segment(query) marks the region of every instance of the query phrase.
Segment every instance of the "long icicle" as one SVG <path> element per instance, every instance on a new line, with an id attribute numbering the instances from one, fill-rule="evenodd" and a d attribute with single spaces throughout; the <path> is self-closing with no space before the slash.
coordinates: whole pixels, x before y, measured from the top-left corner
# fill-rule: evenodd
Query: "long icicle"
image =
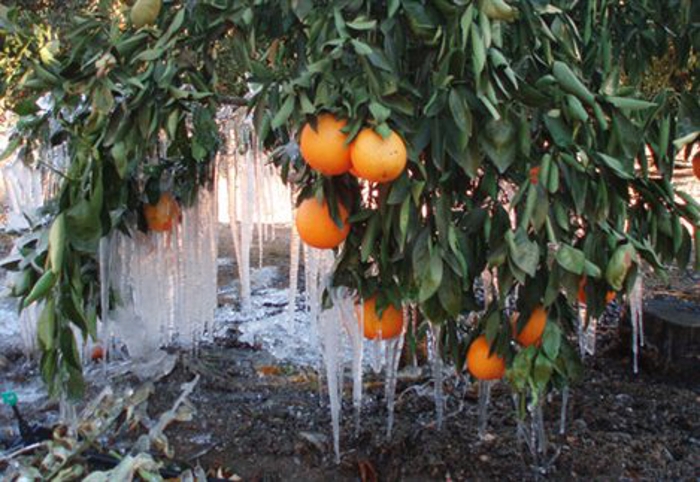
<path id="1" fill-rule="evenodd" d="M 633 370 L 636 375 L 638 372 L 638 366 L 639 348 L 644 345 L 642 305 L 643 303 L 643 276 L 640 269 L 637 275 L 630 297 L 630 315 L 632 327 Z"/>
<path id="2" fill-rule="evenodd" d="M 488 409 L 491 397 L 491 390 L 494 383 L 493 381 L 485 381 L 481 380 L 478 384 L 479 395 L 478 408 L 478 436 L 482 441 L 486 436 L 488 424 Z"/>
<path id="3" fill-rule="evenodd" d="M 443 375 L 443 365 L 441 351 L 441 325 L 437 325 L 430 323 L 430 328 L 428 332 L 428 352 L 433 374 L 434 392 L 434 397 L 436 409 L 436 423 L 438 430 L 442 430 L 444 415 L 444 408 L 445 402 L 444 398 Z"/>
<path id="4" fill-rule="evenodd" d="M 395 407 L 395 395 L 398 377 L 398 370 L 404 343 L 408 320 L 409 307 L 403 307 L 403 325 L 402 330 L 399 336 L 387 342 L 387 358 L 385 384 L 385 395 L 387 406 L 387 431 L 386 433 L 387 439 L 391 437 L 394 423 Z"/>

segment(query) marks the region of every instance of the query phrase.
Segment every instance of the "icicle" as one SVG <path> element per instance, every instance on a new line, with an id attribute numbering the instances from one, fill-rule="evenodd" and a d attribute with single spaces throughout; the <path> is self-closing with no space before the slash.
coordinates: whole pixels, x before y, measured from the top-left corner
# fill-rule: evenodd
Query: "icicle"
<path id="1" fill-rule="evenodd" d="M 401 333 L 398 337 L 387 341 L 387 357 L 385 383 L 385 396 L 387 404 L 387 429 L 386 436 L 390 439 L 393 428 L 394 422 L 395 394 L 398 376 L 398 369 L 404 344 L 408 315 L 408 308 L 404 308 L 403 325 Z"/>
<path id="2" fill-rule="evenodd" d="M 531 432 L 531 437 L 534 437 L 535 446 L 537 449 L 538 454 L 545 455 L 547 452 L 548 443 L 545 431 L 543 413 L 542 401 L 541 398 L 536 405 L 527 408 L 530 410 L 532 427 Z"/>
<path id="3" fill-rule="evenodd" d="M 235 147 L 235 143 L 232 141 L 233 147 L 229 147 L 229 152 L 227 158 L 227 190 L 228 202 L 229 224 L 233 242 L 234 252 L 236 263 L 240 273 L 240 268 L 242 261 L 240 233 L 238 227 L 237 202 L 238 189 L 236 184 L 240 177 L 237 174 L 237 169 Z M 231 131 L 233 132 L 235 136 L 235 131 Z"/>
<path id="4" fill-rule="evenodd" d="M 44 303 L 34 303 L 21 311 L 19 318 L 20 333 L 25 357 L 31 359 L 36 352 L 37 347 L 36 342 L 37 337 L 36 330 L 39 316 L 43 308 Z"/>
<path id="5" fill-rule="evenodd" d="M 77 432 L 78 417 L 75 403 L 69 400 L 66 395 L 61 395 L 59 403 L 59 421 L 67 428 L 68 432 L 71 436 L 75 436 Z"/>
<path id="6" fill-rule="evenodd" d="M 323 356 L 326 372 L 326 377 L 328 385 L 333 434 L 333 443 L 336 463 L 340 463 L 340 445 L 339 441 L 340 431 L 340 415 L 341 405 L 340 394 L 341 388 L 338 383 L 339 377 L 339 368 L 340 344 L 341 326 L 334 314 L 332 309 L 321 313 L 319 322 L 320 326 L 320 333 L 323 340 Z"/>
<path id="7" fill-rule="evenodd" d="M 110 337 L 109 308 L 110 277 L 109 279 L 111 247 L 110 238 L 104 237 L 100 239 L 99 248 L 99 262 L 100 284 L 100 299 L 102 319 L 102 324 L 101 328 L 102 334 L 101 340 L 103 351 L 103 357 L 102 362 L 103 370 L 103 374 L 106 380 L 107 363 L 110 347 Z"/>
<path id="8" fill-rule="evenodd" d="M 444 398 L 443 377 L 443 365 L 441 351 L 441 325 L 436 325 L 430 322 L 428 334 L 428 356 L 432 366 L 434 389 L 434 397 L 436 408 L 436 422 L 438 430 L 442 429 L 444 414 L 444 408 L 445 402 Z"/>
<path id="9" fill-rule="evenodd" d="M 410 321 L 412 329 L 414 339 L 417 338 L 418 318 L 418 309 L 416 305 L 411 305 L 410 310 Z M 418 358 L 414 352 L 412 359 L 412 366 L 415 372 L 419 369 L 418 364 Z"/>
<path id="10" fill-rule="evenodd" d="M 562 397 L 560 419 L 560 423 L 559 434 L 563 436 L 566 432 L 566 424 L 568 404 L 570 395 L 570 390 L 568 386 L 567 386 L 562 389 Z"/>
<path id="11" fill-rule="evenodd" d="M 257 140 L 251 135 L 251 144 L 252 158 L 254 170 L 254 192 L 253 197 L 247 200 L 252 204 L 257 228 L 258 260 L 258 268 L 262 268 L 263 264 L 263 258 L 264 222 L 263 218 L 264 214 L 262 205 L 264 193 L 262 175 L 261 169 L 262 165 L 262 160 L 259 154 L 259 150 L 257 147 Z"/>
<path id="12" fill-rule="evenodd" d="M 350 340 L 352 351 L 352 366 L 351 364 L 353 383 L 353 402 L 355 426 L 356 434 L 359 434 L 361 418 L 361 414 L 363 390 L 362 382 L 363 376 L 363 337 L 364 310 L 355 310 L 354 301 L 354 297 L 344 290 L 338 289 L 336 292 L 341 296 L 335 295 L 333 302 L 337 305 L 340 312 L 342 323 Z M 361 314 L 358 321 L 357 313 Z"/>
<path id="13" fill-rule="evenodd" d="M 386 344 L 384 340 L 379 339 L 377 340 L 372 340 L 370 343 L 369 361 L 370 367 L 374 374 L 379 374 L 382 370 L 384 366 L 385 362 L 385 346 Z"/>
<path id="14" fill-rule="evenodd" d="M 577 337 L 579 348 L 579 354 L 582 359 L 585 358 L 586 351 L 585 328 L 585 322 L 587 315 L 586 304 L 578 302 L 577 305 L 577 316 L 576 321 Z"/>
<path id="15" fill-rule="evenodd" d="M 544 471 L 546 464 L 552 462 L 546 460 L 548 445 L 544 424 L 543 409 L 543 399 L 539 397 L 527 404 L 526 409 L 520 405 L 524 403 L 523 395 L 515 394 L 513 398 L 518 415 L 517 420 L 517 439 L 521 445 L 524 443 L 528 450 L 535 467 L 540 471 Z M 529 428 L 526 422 L 529 416 Z"/>
<path id="16" fill-rule="evenodd" d="M 482 441 L 485 437 L 487 432 L 488 418 L 488 409 L 490 402 L 491 391 L 492 387 L 496 383 L 493 381 L 483 381 L 483 380 L 478 383 L 479 396 L 478 407 L 478 436 Z"/>
<path id="17" fill-rule="evenodd" d="M 584 336 L 585 348 L 586 353 L 591 356 L 594 356 L 596 352 L 596 342 L 597 330 L 598 318 L 593 317 L 588 320 L 588 324 L 586 328 Z"/>
<path id="18" fill-rule="evenodd" d="M 299 234 L 294 223 L 291 223 L 290 230 L 290 271 L 289 290 L 288 315 L 291 323 L 293 322 L 296 310 L 296 302 L 298 294 L 298 284 L 300 257 L 300 241 Z"/>
<path id="19" fill-rule="evenodd" d="M 243 309 L 248 311 L 251 307 L 250 261 L 250 256 L 253 233 L 253 228 L 252 211 L 256 202 L 255 200 L 254 177 L 254 167 L 252 154 L 249 150 L 245 156 L 246 165 L 241 168 L 241 190 L 245 197 L 242 207 L 241 240 L 241 263 L 239 267 L 239 278 L 241 286 L 241 296 Z"/>
<path id="20" fill-rule="evenodd" d="M 630 316 L 632 327 L 633 370 L 636 375 L 638 372 L 638 363 L 639 347 L 644 346 L 643 323 L 643 276 L 640 269 L 637 275 L 630 297 Z"/>

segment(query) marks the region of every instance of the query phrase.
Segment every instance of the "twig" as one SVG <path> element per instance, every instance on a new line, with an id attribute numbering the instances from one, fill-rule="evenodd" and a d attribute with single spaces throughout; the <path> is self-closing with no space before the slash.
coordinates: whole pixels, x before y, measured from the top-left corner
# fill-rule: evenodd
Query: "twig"
<path id="1" fill-rule="evenodd" d="M 25 453 L 30 452 L 41 447 L 46 445 L 46 441 L 41 441 L 43 442 L 38 442 L 22 448 L 15 451 L 1 458 L 0 459 L 0 464 L 4 464 L 9 462 L 12 459 L 16 457 Z"/>

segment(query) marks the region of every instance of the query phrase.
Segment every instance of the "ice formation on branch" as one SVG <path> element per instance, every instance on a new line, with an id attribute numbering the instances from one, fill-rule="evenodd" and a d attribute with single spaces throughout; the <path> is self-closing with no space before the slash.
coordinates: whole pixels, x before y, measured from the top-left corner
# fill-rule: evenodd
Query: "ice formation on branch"
<path id="1" fill-rule="evenodd" d="M 109 322 L 103 325 L 102 338 L 109 341 L 113 338 L 126 345 L 129 355 L 135 358 L 149 358 L 162 346 L 173 344 L 195 350 L 200 340 L 211 328 L 217 303 L 217 234 L 216 193 L 214 189 L 201 188 L 195 205 L 183 211 L 182 222 L 170 233 L 132 233 L 131 237 L 116 232 L 108 244 L 110 252 L 99 257 L 110 266 L 109 284 L 115 299 L 105 317 Z"/>

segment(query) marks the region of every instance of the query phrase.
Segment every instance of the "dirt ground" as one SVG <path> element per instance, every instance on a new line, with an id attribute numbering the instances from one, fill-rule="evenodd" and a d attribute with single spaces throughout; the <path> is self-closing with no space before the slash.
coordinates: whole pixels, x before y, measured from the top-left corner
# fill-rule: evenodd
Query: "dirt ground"
<path id="1" fill-rule="evenodd" d="M 700 477 L 700 350 L 665 370 L 653 350 L 642 351 L 640 374 L 632 375 L 630 348 L 620 341 L 616 324 L 601 325 L 597 356 L 588 360 L 585 381 L 572 389 L 565 435 L 558 435 L 561 397 L 556 393 L 545 406 L 545 421 L 554 460 L 545 476 L 530 466 L 517 441 L 513 404 L 506 384 L 497 385 L 493 391 L 488 435 L 483 442 L 477 436 L 477 390 L 456 374 L 446 381 L 447 402 L 445 426 L 440 432 L 436 427 L 431 381 L 427 367 L 417 379 L 398 381 L 395 430 L 390 440 L 385 437 L 386 411 L 381 380 L 367 375 L 361 430 L 355 434 L 350 403 L 351 382 L 346 380 L 341 437 L 342 462 L 337 466 L 333 459 L 330 413 L 325 392 L 313 370 L 278 363 L 260 347 L 241 343 L 235 323 L 230 325 L 226 334 L 204 347 L 198 359 L 183 355 L 176 369 L 158 384 L 148 409 L 155 415 L 167 409 L 180 392 L 180 384 L 199 374 L 202 380 L 190 398 L 198 412 L 192 421 L 172 426 L 167 432 L 175 450 L 176 460 L 184 464 L 200 464 L 206 468 L 225 467 L 245 481 L 352 481 L 502 480 L 534 480 L 542 477 L 554 480 L 622 479 L 627 480 L 669 479 L 695 480 Z M 265 264 L 280 266 L 279 285 L 284 286 L 288 277 L 288 232 L 280 232 L 277 240 L 265 246 Z M 675 272 L 667 284 L 655 284 L 654 290 L 672 293 L 682 291 L 698 302 L 697 283 L 686 273 Z M 220 267 L 219 284 L 224 287 L 235 279 L 236 267 L 227 262 Z M 234 258 L 229 231 L 221 229 L 220 257 Z M 17 375 L 22 359 L 12 356 L 13 367 L 0 369 L 0 377 Z M 0 409 L 0 427 L 11 422 L 7 412 Z M 258 259 L 254 248 L 251 259 Z"/>

